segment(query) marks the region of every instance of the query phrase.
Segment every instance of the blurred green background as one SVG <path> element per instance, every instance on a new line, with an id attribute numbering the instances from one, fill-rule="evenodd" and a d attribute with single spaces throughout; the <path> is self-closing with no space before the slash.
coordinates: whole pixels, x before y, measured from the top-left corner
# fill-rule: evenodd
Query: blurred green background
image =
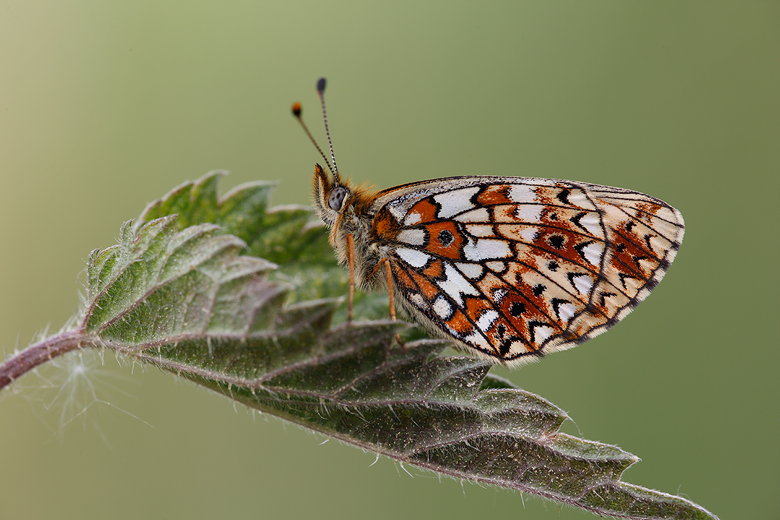
<path id="1" fill-rule="evenodd" d="M 685 241 L 664 282 L 640 308 L 612 331 L 578 348 L 515 371 L 496 371 L 567 410 L 574 419 L 564 431 L 620 446 L 644 459 L 623 476 L 629 482 L 690 498 L 723 518 L 780 518 L 778 339 L 774 324 L 778 310 L 780 147 L 780 2 L 644 2 L 352 2 L 0 1 L 0 347 L 8 353 L 48 325 L 56 331 L 77 308 L 84 261 L 92 248 L 112 246 L 121 224 L 178 183 L 217 168 L 232 170 L 223 188 L 254 179 L 280 179 L 274 203 L 308 203 L 310 176 L 318 156 L 288 112 L 291 101 L 302 100 L 307 121 L 323 142 L 314 83 L 326 74 L 331 129 L 341 174 L 382 187 L 441 176 L 475 174 L 557 177 L 630 188 L 661 198 L 683 211 L 687 226 Z M 515 493 L 447 480 L 412 469 L 413 479 L 386 458 L 371 466 L 374 456 L 251 412 L 221 397 L 148 367 L 132 366 L 109 353 L 73 355 L 20 380 L 0 397 L 0 518 L 468 518 L 581 519 L 595 516 Z"/>

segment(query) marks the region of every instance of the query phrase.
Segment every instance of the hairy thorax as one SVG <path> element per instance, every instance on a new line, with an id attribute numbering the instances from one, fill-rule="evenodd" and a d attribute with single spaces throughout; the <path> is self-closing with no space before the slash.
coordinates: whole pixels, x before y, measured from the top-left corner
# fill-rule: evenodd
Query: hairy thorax
<path id="1" fill-rule="evenodd" d="M 359 215 L 351 204 L 338 218 L 330 233 L 330 241 L 337 253 L 338 260 L 341 265 L 349 268 L 349 261 L 347 236 L 352 234 L 354 251 L 354 275 L 356 285 L 363 290 L 384 289 L 387 285 L 384 269 L 378 268 L 380 262 L 389 256 L 386 246 L 372 238 L 372 215 Z"/>

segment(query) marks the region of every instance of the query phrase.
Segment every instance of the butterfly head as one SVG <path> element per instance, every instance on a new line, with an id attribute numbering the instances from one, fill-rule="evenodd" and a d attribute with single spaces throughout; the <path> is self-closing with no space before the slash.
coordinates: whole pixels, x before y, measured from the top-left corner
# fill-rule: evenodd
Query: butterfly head
<path id="1" fill-rule="evenodd" d="M 313 203 L 315 210 L 320 218 L 329 226 L 333 226 L 337 219 L 338 215 L 348 207 L 352 192 L 351 188 L 347 185 L 336 175 L 332 180 L 319 164 L 316 164 L 313 179 Z"/>
<path id="2" fill-rule="evenodd" d="M 292 109 L 293 114 L 298 120 L 304 130 L 325 161 L 326 165 L 331 172 L 332 178 L 327 174 L 319 164 L 316 165 L 313 180 L 313 204 L 316 212 L 326 225 L 332 228 L 343 227 L 345 220 L 351 222 L 346 232 L 350 234 L 354 232 L 355 221 L 366 221 L 364 213 L 375 197 L 373 190 L 363 186 L 354 189 L 346 182 L 341 179 L 337 168 L 328 126 L 324 100 L 325 78 L 320 78 L 317 84 L 317 91 L 320 99 L 325 130 L 330 150 L 330 162 L 322 151 L 302 120 L 302 108 L 300 103 L 294 103 Z M 340 218 L 345 215 L 350 210 L 351 216 L 346 219 Z"/>

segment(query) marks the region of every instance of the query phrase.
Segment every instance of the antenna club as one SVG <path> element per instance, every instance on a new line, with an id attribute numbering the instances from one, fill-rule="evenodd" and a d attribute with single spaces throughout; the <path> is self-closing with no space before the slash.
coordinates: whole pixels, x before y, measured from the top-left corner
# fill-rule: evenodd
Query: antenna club
<path id="1" fill-rule="evenodd" d="M 333 171 L 327 158 L 322 151 L 316 141 L 311 134 L 308 129 L 302 118 L 302 108 L 301 103 L 295 102 L 292 106 L 292 112 L 308 137 L 325 161 L 325 163 L 331 171 L 332 173 Z"/>
<path id="2" fill-rule="evenodd" d="M 331 154 L 332 170 L 335 179 L 338 183 L 338 169 L 336 165 L 335 156 L 328 126 L 328 122 L 326 113 L 324 95 L 324 91 L 326 84 L 326 79 L 322 76 L 317 83 L 318 94 L 320 99 L 321 106 L 324 125 L 327 138 Z"/>

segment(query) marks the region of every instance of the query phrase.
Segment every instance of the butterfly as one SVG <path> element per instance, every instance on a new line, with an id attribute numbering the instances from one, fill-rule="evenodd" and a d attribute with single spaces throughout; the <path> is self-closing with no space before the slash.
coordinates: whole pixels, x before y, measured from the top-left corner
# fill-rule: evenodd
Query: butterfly
<path id="1" fill-rule="evenodd" d="M 631 190 L 566 180 L 501 176 L 460 176 L 414 182 L 376 192 L 354 187 L 338 174 L 327 124 L 324 100 L 325 78 L 317 83 L 333 165 L 330 175 L 317 163 L 313 177 L 313 205 L 316 213 L 330 229 L 330 240 L 340 264 L 350 268 L 350 309 L 355 285 L 363 290 L 384 289 L 390 293 L 391 318 L 395 319 L 395 302 L 433 335 L 452 340 L 457 346 L 497 362 L 515 364 L 572 347 L 607 330 L 634 309 L 661 280 L 680 247 L 685 227 L 681 213 L 659 199 Z M 313 140 L 302 121 L 299 103 L 292 110 Z"/>

